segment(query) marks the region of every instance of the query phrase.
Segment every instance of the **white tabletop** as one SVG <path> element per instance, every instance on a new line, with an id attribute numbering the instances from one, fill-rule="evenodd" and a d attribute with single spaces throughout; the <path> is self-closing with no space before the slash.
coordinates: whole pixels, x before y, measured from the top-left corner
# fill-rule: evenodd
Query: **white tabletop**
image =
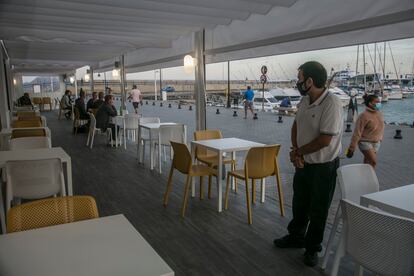
<path id="1" fill-rule="evenodd" d="M 361 196 L 361 205 L 367 206 L 369 205 L 373 205 L 387 212 L 397 215 L 409 218 L 414 219 L 414 184 L 403 186 L 396 188 L 382 191 Z"/>
<path id="2" fill-rule="evenodd" d="M 263 144 L 251 141 L 241 139 L 237 138 L 223 138 L 221 139 L 215 139 L 195 141 L 192 141 L 192 144 L 202 146 L 211 150 L 226 152 L 247 150 L 253 147 L 258 147 L 266 145 L 264 144 Z"/>
<path id="3" fill-rule="evenodd" d="M 6 161 L 27 160 L 49 159 L 54 158 L 58 158 L 62 160 L 62 162 L 70 162 L 71 160 L 70 156 L 60 147 L 54 147 L 50 148 L 28 149 L 21 150 L 7 151 L 0 151 L 0 167 L 5 165 Z"/>
<path id="4" fill-rule="evenodd" d="M 170 125 L 177 125 L 177 123 L 171 122 L 164 122 L 162 123 L 141 123 L 139 126 L 146 129 L 158 129 L 161 127 L 159 126 Z"/>
<path id="5" fill-rule="evenodd" d="M 29 275 L 34 276 L 96 276 L 133 276 L 140 275 L 144 276 L 175 275 L 172 270 L 122 214 L 101 218 L 8 234 L 0 236 L 0 275 L 13 276 Z"/>

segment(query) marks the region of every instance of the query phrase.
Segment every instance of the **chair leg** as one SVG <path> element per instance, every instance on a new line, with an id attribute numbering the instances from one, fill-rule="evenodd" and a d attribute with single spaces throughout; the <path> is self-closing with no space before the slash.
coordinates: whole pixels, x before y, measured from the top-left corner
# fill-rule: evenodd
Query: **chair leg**
<path id="1" fill-rule="evenodd" d="M 334 221 L 329 237 L 325 251 L 325 253 L 321 267 L 322 269 L 326 269 L 327 264 L 331 253 L 331 249 L 332 249 L 334 239 L 340 220 L 342 215 L 341 214 L 340 206 L 338 206 L 338 207 Z"/>
<path id="2" fill-rule="evenodd" d="M 236 194 L 237 192 L 237 178 L 233 176 L 232 178 L 234 183 L 234 190 Z M 232 163 L 232 169 L 233 171 L 236 170 L 236 163 Z"/>
<path id="3" fill-rule="evenodd" d="M 227 175 L 226 189 L 225 198 L 225 210 L 229 209 L 228 208 L 228 197 L 230 185 L 230 172 L 228 172 Z"/>
<path id="4" fill-rule="evenodd" d="M 265 201 L 265 193 L 266 187 L 265 178 L 262 178 L 261 181 L 261 200 L 260 198 L 261 203 L 264 203 Z"/>
<path id="5" fill-rule="evenodd" d="M 166 190 L 164 195 L 163 202 L 164 207 L 167 207 L 169 195 L 172 187 L 172 182 L 173 172 L 174 170 L 173 165 L 172 165 L 170 170 L 168 179 L 167 184 Z"/>
<path id="6" fill-rule="evenodd" d="M 249 185 L 248 180 L 249 180 L 247 176 L 245 177 L 246 191 L 246 196 L 247 210 L 248 220 L 248 224 L 252 224 L 252 219 L 251 208 L 250 197 L 248 185 Z"/>
<path id="7" fill-rule="evenodd" d="M 211 184 L 212 180 L 212 175 L 209 175 L 208 180 L 208 199 L 211 199 L 211 188 L 212 184 L 211 186 L 212 182 Z"/>
<path id="8" fill-rule="evenodd" d="M 330 276 L 337 276 L 340 264 L 341 258 L 345 255 L 346 249 L 345 251 L 346 242 L 346 238 L 344 233 L 344 229 L 343 229 L 340 235 L 340 241 L 336 252 L 335 255 L 331 272 Z"/>
<path id="9" fill-rule="evenodd" d="M 284 203 L 284 198 L 282 189 L 282 185 L 280 175 L 278 162 L 276 160 L 276 166 L 275 171 L 277 183 L 278 194 L 279 196 L 279 201 L 281 216 L 283 217 L 285 216 Z"/>
<path id="10" fill-rule="evenodd" d="M 86 144 L 86 146 L 89 146 L 90 135 L 90 131 L 89 130 Z"/>
<path id="11" fill-rule="evenodd" d="M 199 197 L 201 201 L 202 200 L 204 199 L 204 193 L 203 180 L 203 176 L 201 176 L 199 177 L 200 183 L 199 182 L 200 186 L 200 193 Z"/>
<path id="12" fill-rule="evenodd" d="M 96 130 L 93 130 L 90 144 L 90 147 L 92 150 L 95 135 Z"/>
<path id="13" fill-rule="evenodd" d="M 190 185 L 192 176 L 188 175 L 187 176 L 186 182 L 185 186 L 184 197 L 182 205 L 181 216 L 184 218 L 187 205 L 189 189 L 190 189 Z"/>
<path id="14" fill-rule="evenodd" d="M 252 203 L 255 204 L 256 194 L 256 190 L 255 181 L 256 183 L 255 179 L 253 179 L 251 180 L 252 186 Z"/>

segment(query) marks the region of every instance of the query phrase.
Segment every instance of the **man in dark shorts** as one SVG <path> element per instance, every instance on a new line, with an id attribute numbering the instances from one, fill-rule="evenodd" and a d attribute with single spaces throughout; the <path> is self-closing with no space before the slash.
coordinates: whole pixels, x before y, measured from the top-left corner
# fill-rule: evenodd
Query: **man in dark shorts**
<path id="1" fill-rule="evenodd" d="M 245 91 L 243 96 L 244 100 L 244 104 L 245 114 L 244 119 L 248 118 L 247 117 L 247 111 L 249 108 L 253 116 L 254 115 L 253 106 L 254 91 L 252 90 L 250 86 L 247 86 L 247 90 Z"/>
<path id="2" fill-rule="evenodd" d="M 142 101 L 142 96 L 141 92 L 137 87 L 136 85 L 133 85 L 133 89 L 132 89 L 128 98 L 128 99 L 132 100 L 132 103 L 136 114 L 138 114 L 138 110 L 141 99 Z"/>

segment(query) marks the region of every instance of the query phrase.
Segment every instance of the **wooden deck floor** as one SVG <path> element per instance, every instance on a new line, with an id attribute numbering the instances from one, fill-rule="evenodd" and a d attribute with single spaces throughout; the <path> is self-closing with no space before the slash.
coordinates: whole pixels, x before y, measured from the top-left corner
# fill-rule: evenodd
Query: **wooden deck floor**
<path id="1" fill-rule="evenodd" d="M 163 208 L 162 200 L 170 162 L 164 163 L 164 174 L 149 171 L 148 162 L 143 166 L 137 164 L 135 144 L 129 143 L 127 150 L 120 148 L 115 149 L 106 146 L 103 137 L 98 137 L 92 150 L 86 147 L 86 134 L 71 135 L 71 121 L 62 120 L 58 121 L 55 112 L 45 112 L 52 132 L 52 145 L 63 147 L 72 158 L 74 193 L 91 195 L 96 198 L 101 216 L 123 213 L 150 244 L 178 275 L 325 275 L 321 268 L 309 268 L 303 265 L 302 260 L 303 250 L 296 249 L 288 250 L 274 248 L 272 240 L 286 234 L 286 227 L 291 217 L 291 182 L 293 171 L 287 160 L 289 141 L 289 118 L 282 124 L 275 124 L 275 115 L 263 115 L 259 121 L 244 121 L 240 116 L 234 119 L 229 112 L 218 120 L 213 111 L 209 109 L 208 122 L 210 128 L 221 128 L 226 137 L 238 137 L 266 143 L 272 140 L 283 144 L 283 148 L 280 158 L 287 214 L 283 219 L 279 213 L 277 198 L 273 180 L 267 180 L 267 195 L 265 204 L 257 203 L 253 206 L 253 225 L 249 226 L 247 221 L 244 189 L 237 194 L 231 193 L 228 210 L 219 214 L 216 210 L 216 190 L 214 185 L 212 200 L 190 198 L 185 220 L 180 218 L 179 211 L 183 193 L 184 182 L 182 177 L 176 174 L 168 208 Z M 194 111 L 181 111 L 144 106 L 144 112 L 146 116 L 158 115 L 164 121 L 178 121 L 188 124 L 189 137 L 193 129 Z M 352 275 L 352 264 L 349 259 L 345 259 L 340 268 L 340 275 Z M 410 179 L 414 170 L 399 176 L 399 181 Z M 331 212 L 333 215 L 338 196 L 337 194 Z M 275 126 L 270 128 L 269 122 Z M 326 227 L 328 234 L 330 226 Z"/>

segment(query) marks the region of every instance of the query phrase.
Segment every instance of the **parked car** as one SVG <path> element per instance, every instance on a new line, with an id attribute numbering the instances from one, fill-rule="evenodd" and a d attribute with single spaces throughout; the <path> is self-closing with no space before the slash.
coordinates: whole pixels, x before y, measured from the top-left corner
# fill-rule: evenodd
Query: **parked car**
<path id="1" fill-rule="evenodd" d="M 175 92 L 175 88 L 171 86 L 167 86 L 163 88 L 162 91 L 171 92 Z"/>

